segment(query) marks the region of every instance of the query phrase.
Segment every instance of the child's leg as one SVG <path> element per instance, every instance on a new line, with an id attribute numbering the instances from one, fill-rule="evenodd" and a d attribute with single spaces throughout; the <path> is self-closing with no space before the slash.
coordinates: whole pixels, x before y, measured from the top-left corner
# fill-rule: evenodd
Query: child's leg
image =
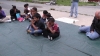
<path id="1" fill-rule="evenodd" d="M 49 33 L 49 36 L 53 38 L 54 39 L 58 37 L 59 37 L 59 33 L 53 33 L 55 34 Z"/>
<path id="2" fill-rule="evenodd" d="M 43 31 L 43 35 L 44 37 L 48 37 L 50 31 L 46 29 L 44 30 Z"/>
<path id="3" fill-rule="evenodd" d="M 27 32 L 30 33 L 33 31 L 34 31 L 34 28 L 33 30 L 31 25 L 29 25 L 27 29 Z"/>
<path id="4" fill-rule="evenodd" d="M 42 30 L 41 29 L 35 30 L 34 29 L 30 24 L 28 28 L 27 27 L 27 32 L 31 34 L 35 34 L 42 33 Z"/>
<path id="5" fill-rule="evenodd" d="M 1 23 L 3 19 L 0 19 L 0 21 Z"/>
<path id="6" fill-rule="evenodd" d="M 11 19 L 6 17 L 1 21 L 6 22 L 11 22 Z"/>
<path id="7" fill-rule="evenodd" d="M 36 30 L 35 29 L 33 33 L 42 33 L 42 30 L 40 29 Z"/>

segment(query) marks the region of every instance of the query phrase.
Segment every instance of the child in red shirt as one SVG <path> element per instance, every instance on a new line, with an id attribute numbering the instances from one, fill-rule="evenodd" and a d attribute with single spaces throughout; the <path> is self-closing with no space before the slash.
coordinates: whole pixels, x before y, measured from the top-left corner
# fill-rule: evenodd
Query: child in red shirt
<path id="1" fill-rule="evenodd" d="M 60 31 L 58 26 L 55 22 L 54 18 L 50 17 L 52 18 L 49 18 L 47 25 L 47 28 L 44 30 L 43 35 L 44 37 L 48 37 L 48 39 L 53 40 L 53 39 L 58 37 L 60 35 Z"/>

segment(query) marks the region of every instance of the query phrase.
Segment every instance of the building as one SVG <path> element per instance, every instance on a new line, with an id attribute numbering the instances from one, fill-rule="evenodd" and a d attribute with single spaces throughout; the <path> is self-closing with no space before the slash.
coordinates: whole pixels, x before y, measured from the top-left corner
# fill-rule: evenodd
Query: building
<path id="1" fill-rule="evenodd" d="M 99 2 L 100 0 L 87 0 L 90 2 Z"/>
<path id="2" fill-rule="evenodd" d="M 99 2 L 100 0 L 78 0 L 81 2 Z"/>

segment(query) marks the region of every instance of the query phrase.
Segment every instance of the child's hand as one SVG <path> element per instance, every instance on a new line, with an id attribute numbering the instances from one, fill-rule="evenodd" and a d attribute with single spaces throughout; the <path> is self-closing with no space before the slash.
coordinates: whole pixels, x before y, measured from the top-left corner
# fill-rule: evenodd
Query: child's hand
<path id="1" fill-rule="evenodd" d="M 49 26 L 49 22 L 46 22 L 46 25 Z"/>
<path id="2" fill-rule="evenodd" d="M 92 33 L 95 31 L 90 31 Z"/>
<path id="3" fill-rule="evenodd" d="M 16 9 L 14 11 L 16 14 Z"/>
<path id="4" fill-rule="evenodd" d="M 33 20 L 31 20 L 31 23 L 34 24 L 36 22 Z"/>

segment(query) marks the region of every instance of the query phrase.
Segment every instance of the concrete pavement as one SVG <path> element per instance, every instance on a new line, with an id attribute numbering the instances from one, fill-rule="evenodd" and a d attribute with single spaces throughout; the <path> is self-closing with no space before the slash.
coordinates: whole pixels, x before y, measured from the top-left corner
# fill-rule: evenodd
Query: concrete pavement
<path id="1" fill-rule="evenodd" d="M 48 10 L 57 21 L 56 21 L 59 25 L 61 33 L 60 37 L 52 41 L 50 41 L 46 38 L 41 37 L 43 36 L 36 37 L 32 35 L 28 34 L 27 35 L 26 28 L 30 23 L 28 21 L 20 22 L 16 21 L 9 23 L 1 23 L 0 26 L 0 56 L 99 56 L 100 54 L 100 39 L 96 40 L 92 41 L 94 40 L 89 40 L 85 35 L 85 34 L 78 33 L 79 29 L 78 29 L 80 25 L 84 24 L 85 25 L 89 26 L 91 24 L 93 17 L 94 16 L 88 16 L 84 15 L 84 12 L 85 13 L 90 15 L 94 14 L 94 11 L 98 9 L 100 8 L 95 8 L 90 7 L 89 9 L 91 9 L 92 10 L 88 10 L 88 8 L 89 7 L 78 7 L 82 9 L 83 10 L 79 11 L 79 12 L 83 13 L 83 15 L 81 14 L 78 15 L 78 18 L 70 17 L 69 16 L 70 6 L 53 6 L 41 4 L 28 3 L 31 5 L 29 6 L 37 6 L 38 9 L 40 14 L 42 15 L 42 11 L 40 10 Z M 9 11 L 11 7 L 12 4 L 17 6 L 19 10 L 20 9 L 23 13 L 23 4 L 27 3 L 25 2 L 8 1 L 0 1 L 1 2 L 3 3 L 1 4 L 0 5 L 2 6 L 5 11 L 7 15 L 9 15 Z M 51 10 L 50 9 L 50 8 L 54 8 L 56 9 L 55 11 Z M 64 10 L 68 12 L 64 12 L 62 11 L 61 13 L 61 10 Z M 56 10 L 59 9 L 59 11 Z M 83 11 L 85 10 L 87 10 L 87 11 Z M 75 21 L 75 23 L 72 22 Z M 92 13 L 87 13 L 90 12 Z M 92 9 L 96 9 L 94 10 Z M 83 9 L 84 8 L 84 10 Z"/>
<path id="2" fill-rule="evenodd" d="M 34 6 L 38 8 L 38 12 L 39 11 L 47 10 L 51 12 L 49 13 L 53 13 L 52 14 L 55 18 L 59 18 L 64 17 L 70 18 L 69 16 L 70 14 L 69 15 L 70 10 L 70 6 L 62 6 L 48 5 L 42 4 L 32 3 L 26 2 L 22 2 L 16 1 L 18 2 L 14 1 L 1 1 L 2 4 L 1 5 L 4 9 L 7 15 L 9 15 L 9 10 L 11 9 L 11 5 L 16 5 L 18 9 L 20 9 L 23 14 L 23 9 L 24 9 L 23 5 L 26 3 L 28 3 L 30 6 L 30 8 L 34 7 Z M 78 17 L 79 18 L 73 18 L 71 19 L 75 19 L 80 20 L 74 23 L 74 24 L 79 26 L 83 24 L 86 25 L 90 25 L 93 19 L 94 14 L 96 10 L 99 10 L 99 6 L 94 6 L 96 7 L 92 6 L 79 6 L 78 14 L 79 12 Z M 51 8 L 54 8 L 56 10 L 54 11 L 50 11 Z M 40 13 L 42 13 L 41 11 Z M 56 13 L 57 13 L 57 14 L 56 15 Z"/>
<path id="3" fill-rule="evenodd" d="M 29 5 L 34 7 L 34 6 L 38 7 L 39 10 L 50 10 L 50 8 L 53 8 L 59 11 L 63 11 L 70 12 L 70 6 L 57 6 L 53 5 L 39 4 L 33 3 L 29 3 Z M 93 16 L 95 12 L 95 11 L 100 9 L 100 6 L 79 6 L 78 12 L 79 14 L 92 15 Z M 16 5 L 18 7 L 23 7 L 24 4 L 29 2 L 20 2 L 16 1 L 18 2 L 14 1 L 0 1 L 2 3 L 6 5 L 11 5 L 9 6 L 14 5 Z M 40 7 L 40 8 L 39 9 L 39 7 Z"/>

